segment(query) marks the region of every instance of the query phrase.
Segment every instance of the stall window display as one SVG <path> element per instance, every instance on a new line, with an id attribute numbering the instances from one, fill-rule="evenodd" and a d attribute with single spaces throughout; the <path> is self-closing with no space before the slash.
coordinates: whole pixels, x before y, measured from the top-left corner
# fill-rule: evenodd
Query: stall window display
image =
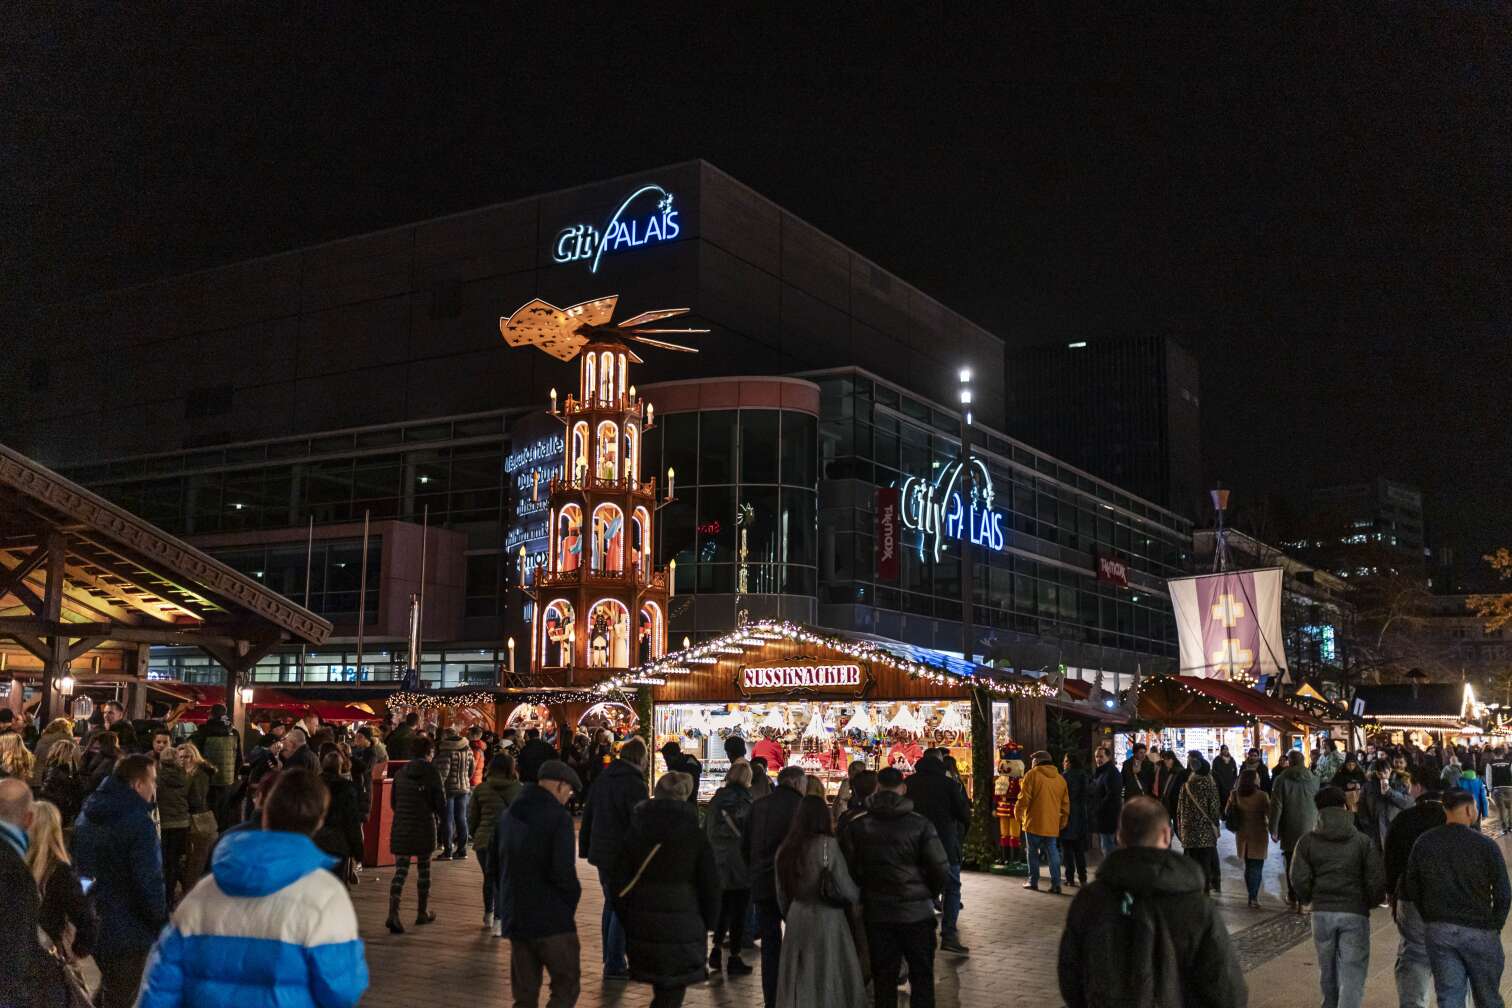
<path id="1" fill-rule="evenodd" d="M 722 783 L 729 764 L 723 744 L 732 734 L 747 739 L 748 754 L 766 756 L 771 774 L 785 765 L 796 765 L 825 782 L 828 793 L 833 797 L 851 762 L 860 760 L 873 770 L 893 765 L 908 775 L 926 748 L 945 747 L 954 758 L 969 791 L 971 776 L 970 706 L 967 700 L 852 701 L 658 704 L 655 712 L 656 748 L 671 740 L 705 764 L 698 799 L 707 801 Z M 1006 726 L 1009 703 L 995 703 L 995 723 Z M 655 775 L 666 772 L 658 760 Z"/>

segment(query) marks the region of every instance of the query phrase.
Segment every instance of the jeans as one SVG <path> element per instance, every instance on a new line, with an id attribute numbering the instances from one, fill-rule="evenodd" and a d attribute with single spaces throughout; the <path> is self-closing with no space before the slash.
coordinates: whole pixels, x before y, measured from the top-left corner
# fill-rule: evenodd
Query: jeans
<path id="1" fill-rule="evenodd" d="M 910 991 L 910 1008 L 934 1008 L 934 921 L 927 920 L 910 924 L 868 923 L 866 929 L 872 968 L 874 1000 L 874 1008 L 896 1008 L 898 1001 L 898 986 L 896 981 L 902 961 L 907 960 Z"/>
<path id="2" fill-rule="evenodd" d="M 1263 878 L 1264 859 L 1256 859 L 1246 858 L 1244 862 L 1244 875 L 1248 898 L 1253 901 L 1258 901 Z"/>
<path id="3" fill-rule="evenodd" d="M 738 956 L 745 936 L 745 927 L 750 894 L 750 889 L 726 889 L 722 891 L 720 912 L 713 934 L 713 946 L 717 950 L 728 934 L 730 944 L 729 952 L 732 959 Z"/>
<path id="4" fill-rule="evenodd" d="M 580 951 L 578 937 L 575 931 L 533 939 L 511 939 L 511 983 L 515 1008 L 537 1008 L 542 982 L 542 968 L 549 975 L 551 989 L 546 1008 L 571 1008 L 578 1000 L 580 988 Z"/>
<path id="5" fill-rule="evenodd" d="M 603 896 L 603 909 L 601 915 L 602 956 L 604 971 L 611 974 L 623 975 L 629 973 L 626 955 L 626 936 L 623 926 L 612 908 L 611 889 L 608 874 L 605 869 L 598 869 Z"/>
<path id="6" fill-rule="evenodd" d="M 961 862 L 953 862 L 948 864 L 947 876 L 943 892 L 943 905 L 940 928 L 941 941 L 951 941 L 957 938 L 958 919 L 962 904 L 961 895 Z"/>
<path id="7" fill-rule="evenodd" d="M 440 821 L 439 841 L 443 854 L 453 855 L 464 859 L 469 836 L 466 813 L 470 795 L 466 793 L 446 795 L 444 814 Z"/>
<path id="8" fill-rule="evenodd" d="M 1042 857 L 1048 861 L 1051 890 L 1060 890 L 1061 864 L 1059 847 L 1057 837 L 1039 835 L 1025 832 L 1024 837 L 1027 850 L 1029 883 L 1037 889 L 1039 882 L 1039 865 Z"/>
<path id="9" fill-rule="evenodd" d="M 1323 1008 L 1360 1008 L 1369 963 L 1370 943 L 1369 917 L 1365 915 L 1330 911 L 1313 911 L 1312 924 L 1319 965 Z"/>
<path id="10" fill-rule="evenodd" d="M 1512 832 L 1512 787 L 1498 787 L 1492 791 L 1493 806 L 1499 818 L 1501 832 Z"/>
<path id="11" fill-rule="evenodd" d="M 495 852 L 491 847 L 478 847 L 475 851 L 482 873 L 483 908 L 485 915 L 493 915 L 495 903 L 496 889 L 498 883 L 497 860 Z"/>
<path id="12" fill-rule="evenodd" d="M 1395 976 L 1400 1008 L 1429 1008 L 1433 979 L 1426 943 L 1425 925 L 1414 904 L 1405 900 L 1397 900 L 1395 917 L 1400 937 L 1395 962 Z"/>
<path id="13" fill-rule="evenodd" d="M 1456 924 L 1436 921 L 1426 923 L 1426 942 L 1439 1008 L 1465 1008 L 1467 992 L 1473 995 L 1476 1008 L 1504 1008 L 1504 1001 L 1499 991 L 1504 964 L 1504 954 L 1499 932 Z"/>
<path id="14" fill-rule="evenodd" d="M 1101 849 L 1105 855 L 1117 849 L 1116 833 L 1101 833 L 1096 835 L 1099 840 Z"/>
<path id="15" fill-rule="evenodd" d="M 779 976 L 782 939 L 782 919 L 778 903 L 762 900 L 754 901 L 757 920 L 757 935 L 760 940 L 762 989 L 765 1008 L 772 1008 L 775 1003 Z M 929 944 L 933 945 L 932 920 Z"/>

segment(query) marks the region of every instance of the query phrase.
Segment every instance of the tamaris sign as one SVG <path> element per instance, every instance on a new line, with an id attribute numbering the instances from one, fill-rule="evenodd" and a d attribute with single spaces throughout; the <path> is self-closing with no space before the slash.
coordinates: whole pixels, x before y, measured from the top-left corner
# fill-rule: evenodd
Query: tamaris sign
<path id="1" fill-rule="evenodd" d="M 900 520 L 900 491 L 896 488 L 877 488 L 876 493 L 875 509 L 876 517 L 875 544 L 876 556 L 876 577 L 878 581 L 893 583 L 897 581 L 899 572 L 898 548 L 901 531 Z"/>

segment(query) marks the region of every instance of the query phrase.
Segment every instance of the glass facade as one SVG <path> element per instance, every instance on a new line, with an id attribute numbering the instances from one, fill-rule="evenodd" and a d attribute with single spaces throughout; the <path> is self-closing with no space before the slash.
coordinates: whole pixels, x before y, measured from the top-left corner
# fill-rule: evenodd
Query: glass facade
<path id="1" fill-rule="evenodd" d="M 186 537 L 223 533 L 288 530 L 290 542 L 268 547 L 213 547 L 206 550 L 238 571 L 258 579 L 298 603 L 304 603 L 305 529 L 312 518 L 316 526 L 360 521 L 369 512 L 373 521 L 400 520 L 458 531 L 467 535 L 465 619 L 472 637 L 498 638 L 508 610 L 511 565 L 501 562 L 510 493 L 504 479 L 508 416 L 498 412 L 125 459 L 65 470 L 63 474 L 173 534 Z M 356 621 L 361 541 L 316 541 L 312 563 L 310 609 L 335 623 Z M 367 607 L 369 618 L 376 614 L 381 561 L 378 549 L 369 547 Z"/>
<path id="2" fill-rule="evenodd" d="M 1175 625 L 1164 589 L 1164 579 L 1189 571 L 1192 527 L 1184 519 L 988 430 L 974 428 L 973 455 L 983 463 L 991 481 L 1002 539 L 974 549 L 974 621 L 978 627 L 1155 656 L 1176 655 Z M 959 456 L 959 417 L 858 370 L 807 375 L 821 386 L 820 463 L 820 605 L 857 607 L 960 624 L 960 544 L 948 534 L 937 560 L 924 532 L 904 527 L 896 580 L 879 580 L 875 566 L 876 489 L 902 487 L 911 477 L 932 481 Z M 1128 588 L 1096 579 L 1096 557 L 1113 555 L 1128 565 Z M 839 610 L 823 609 L 840 623 Z M 912 640 L 932 647 L 942 641 Z"/>
<path id="3" fill-rule="evenodd" d="M 676 560 L 675 592 L 669 625 L 672 639 L 732 627 L 733 609 L 725 619 L 701 627 L 691 608 L 695 596 L 732 595 L 736 591 L 741 530 L 737 514 L 749 504 L 750 521 L 746 528 L 749 596 L 797 596 L 812 600 L 817 590 L 816 418 L 803 412 L 769 409 L 715 410 L 662 414 L 644 437 L 643 471 L 664 483 L 668 468 L 675 472 L 676 499 L 659 511 L 658 564 Z M 747 606 L 756 615 L 777 615 L 761 610 L 758 598 Z"/>
<path id="4" fill-rule="evenodd" d="M 298 649 L 284 649 L 261 659 L 248 676 L 253 684 L 371 684 L 393 687 L 403 679 L 406 650 L 391 644 L 374 643 L 362 656 L 362 675 L 358 675 L 356 650 L 351 644 L 310 649 L 302 654 Z M 424 688 L 435 689 L 472 685 L 492 689 L 501 670 L 507 671 L 509 658 L 505 648 L 449 647 L 442 650 L 424 650 L 421 655 L 420 676 Z M 225 683 L 225 670 L 199 649 L 153 646 L 149 660 L 149 678 L 218 685 Z M 523 661 L 526 656 L 522 649 L 515 660 Z"/>

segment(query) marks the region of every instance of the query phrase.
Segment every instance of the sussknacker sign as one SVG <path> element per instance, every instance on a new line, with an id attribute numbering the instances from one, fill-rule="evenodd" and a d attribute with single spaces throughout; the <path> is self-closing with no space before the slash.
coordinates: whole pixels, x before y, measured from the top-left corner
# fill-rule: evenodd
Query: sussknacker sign
<path id="1" fill-rule="evenodd" d="M 777 693 L 860 695 L 865 689 L 869 678 L 863 664 L 846 662 L 830 663 L 800 659 L 766 665 L 747 666 L 741 670 L 737 682 L 743 694 Z"/>

